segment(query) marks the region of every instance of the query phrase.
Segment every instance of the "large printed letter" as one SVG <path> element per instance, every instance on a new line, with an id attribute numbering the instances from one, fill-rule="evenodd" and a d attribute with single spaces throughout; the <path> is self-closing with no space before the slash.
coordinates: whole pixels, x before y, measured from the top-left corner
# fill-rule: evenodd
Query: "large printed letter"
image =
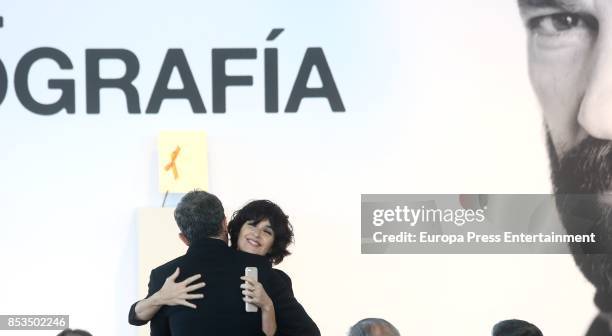
<path id="1" fill-rule="evenodd" d="M 308 48 L 304 57 L 286 107 L 285 112 L 297 112 L 302 99 L 308 97 L 316 97 L 327 98 L 333 112 L 344 112 L 345 110 L 343 103 L 322 49 L 320 48 Z M 322 83 L 322 87 L 318 88 L 308 88 L 307 85 L 309 77 L 314 67 L 316 67 Z"/>
<path id="2" fill-rule="evenodd" d="M 28 86 L 28 79 L 30 70 L 33 64 L 42 59 L 50 59 L 56 62 L 62 70 L 74 68 L 68 56 L 61 51 L 53 48 L 44 47 L 32 50 L 23 56 L 16 67 L 15 74 L 15 88 L 18 99 L 25 108 L 34 113 L 41 115 L 53 115 L 65 108 L 68 114 L 75 113 L 75 87 L 74 80 L 64 79 L 50 79 L 48 82 L 48 88 L 53 89 L 59 89 L 63 92 L 60 97 L 56 102 L 49 104 L 44 104 L 35 100 L 32 96 Z"/>
<path id="3" fill-rule="evenodd" d="M 137 76 L 139 72 L 139 63 L 135 54 L 128 50 L 122 49 L 86 49 L 86 88 L 87 114 L 100 114 L 100 90 L 104 88 L 114 88 L 122 90 L 126 96 L 128 111 L 131 114 L 140 114 L 139 96 L 138 92 L 132 82 Z M 125 64 L 126 70 L 125 74 L 120 78 L 104 79 L 100 78 L 100 61 L 104 59 L 114 59 L 122 61 Z"/>
<path id="4" fill-rule="evenodd" d="M 147 114 L 153 113 L 154 114 L 159 112 L 162 103 L 164 99 L 187 99 L 191 106 L 193 112 L 198 113 L 205 113 L 206 109 L 202 100 L 194 78 L 184 53 L 182 49 L 169 49 L 165 58 L 157 80 L 150 100 L 146 110 Z M 174 68 L 176 68 L 183 84 L 183 89 L 171 89 L 167 87 L 172 74 Z"/>
<path id="5" fill-rule="evenodd" d="M 226 87 L 231 86 L 251 86 L 253 83 L 253 76 L 228 76 L 225 71 L 226 69 L 226 60 L 231 59 L 256 59 L 257 55 L 257 51 L 253 48 L 247 49 L 212 49 L 212 70 L 213 100 L 213 113 L 226 113 Z"/>

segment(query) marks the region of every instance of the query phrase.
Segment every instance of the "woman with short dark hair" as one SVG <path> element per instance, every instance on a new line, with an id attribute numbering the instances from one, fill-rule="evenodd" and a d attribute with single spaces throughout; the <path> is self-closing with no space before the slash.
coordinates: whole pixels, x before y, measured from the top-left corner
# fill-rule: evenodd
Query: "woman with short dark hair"
<path id="1" fill-rule="evenodd" d="M 275 265 L 279 264 L 284 258 L 290 254 L 287 248 L 293 241 L 294 236 L 293 232 L 293 228 L 288 219 L 289 218 L 278 205 L 268 200 L 256 200 L 249 203 L 239 210 L 234 213 L 228 225 L 228 231 L 230 238 L 231 246 L 241 251 L 255 254 L 264 255 Z M 261 227 L 270 229 L 263 232 L 273 235 L 271 247 L 263 249 L 255 245 L 251 244 L 245 239 L 248 227 L 244 226 L 256 227 L 262 223 L 266 223 Z"/>

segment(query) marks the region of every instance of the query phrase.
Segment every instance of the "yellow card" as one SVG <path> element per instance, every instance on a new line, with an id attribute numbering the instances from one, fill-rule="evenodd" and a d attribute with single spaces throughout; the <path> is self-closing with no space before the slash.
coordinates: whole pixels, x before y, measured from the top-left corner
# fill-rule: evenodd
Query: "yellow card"
<path id="1" fill-rule="evenodd" d="M 159 165 L 159 192 L 164 193 L 167 191 L 173 193 L 185 193 L 195 189 L 208 190 L 208 169 L 206 133 L 202 131 L 169 131 L 165 132 L 160 132 L 158 145 Z"/>

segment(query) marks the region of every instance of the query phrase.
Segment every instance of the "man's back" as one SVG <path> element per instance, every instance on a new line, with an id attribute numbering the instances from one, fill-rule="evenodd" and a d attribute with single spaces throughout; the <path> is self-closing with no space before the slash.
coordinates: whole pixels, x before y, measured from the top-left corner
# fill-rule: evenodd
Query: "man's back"
<path id="1" fill-rule="evenodd" d="M 186 335 L 262 335 L 261 322 L 261 313 L 246 313 L 240 286 L 242 282 L 239 277 L 243 275 L 245 266 L 258 266 L 260 282 L 265 283 L 270 275 L 270 266 L 264 258 L 234 251 L 221 240 L 208 238 L 192 243 L 186 254 L 153 270 L 151 274 L 151 281 L 149 285 L 149 294 L 158 291 L 167 277 L 179 267 L 182 279 L 195 274 L 201 274 L 206 286 L 194 293 L 204 293 L 204 298 L 192 302 L 197 305 L 197 309 L 180 306 L 164 306 L 155 316 L 151 322 L 151 336 L 173 335 L 177 336 Z"/>

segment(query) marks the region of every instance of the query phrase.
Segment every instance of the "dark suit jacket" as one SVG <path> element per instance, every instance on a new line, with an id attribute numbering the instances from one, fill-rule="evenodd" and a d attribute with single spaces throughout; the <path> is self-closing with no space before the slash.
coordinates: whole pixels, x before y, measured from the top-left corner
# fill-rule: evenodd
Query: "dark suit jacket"
<path id="1" fill-rule="evenodd" d="M 174 272 L 176 267 L 180 267 L 180 275 L 176 282 L 181 281 L 194 274 L 201 274 L 206 286 L 194 293 L 204 293 L 204 299 L 192 301 L 197 305 L 197 309 L 180 306 L 164 306 L 151 320 L 151 336 L 220 335 L 235 336 L 263 335 L 261 328 L 261 312 L 246 313 L 240 287 L 245 266 L 253 266 L 258 268 L 258 277 L 275 306 L 278 328 L 278 335 L 286 336 L 291 335 L 321 335 L 315 325 L 294 297 L 291 288 L 291 282 L 288 276 L 272 270 L 269 261 L 263 257 L 235 251 L 219 239 L 204 239 L 191 244 L 186 254 L 155 269 L 151 273 L 147 298 L 161 288 L 166 278 Z M 147 323 L 137 319 L 135 313 L 135 302 L 130 309 L 129 322 L 134 325 L 142 325 Z"/>
<path id="2" fill-rule="evenodd" d="M 586 335 L 587 336 L 612 336 L 612 331 L 610 331 L 610 327 L 607 321 L 600 317 L 596 317 L 592 323 Z"/>
<path id="3" fill-rule="evenodd" d="M 273 276 L 271 278 L 271 287 L 269 292 L 276 293 L 275 296 L 284 296 L 284 300 L 275 301 L 271 296 L 274 304 L 276 316 L 277 328 L 276 336 L 320 336 L 320 332 L 317 326 L 294 296 L 292 288 L 292 283 L 290 278 L 287 274 L 280 270 L 272 269 Z"/>

